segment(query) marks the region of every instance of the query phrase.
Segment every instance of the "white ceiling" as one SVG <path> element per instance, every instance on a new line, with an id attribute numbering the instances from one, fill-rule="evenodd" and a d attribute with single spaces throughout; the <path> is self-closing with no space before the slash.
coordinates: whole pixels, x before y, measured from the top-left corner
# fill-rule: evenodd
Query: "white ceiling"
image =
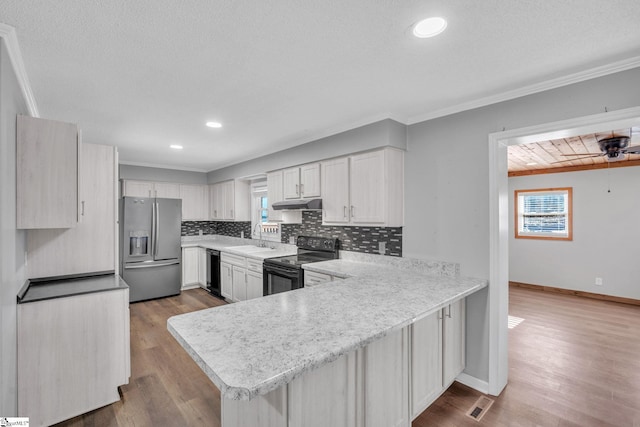
<path id="1" fill-rule="evenodd" d="M 1 0 L 0 21 L 15 28 L 29 80 L 42 117 L 80 123 L 85 142 L 118 145 L 121 162 L 208 171 L 283 149 L 389 116 L 406 124 L 496 99 L 523 88 L 620 61 L 640 57 L 640 1 L 564 0 L 560 1 L 466 0 L 323 0 L 234 1 L 230 0 L 46 0 Z M 450 22 L 446 31 L 434 39 L 416 39 L 410 33 L 411 24 L 427 16 L 443 16 Z M 204 123 L 216 119 L 225 125 L 220 129 L 209 129 Z M 181 153 L 168 148 L 175 143 L 185 146 Z"/>

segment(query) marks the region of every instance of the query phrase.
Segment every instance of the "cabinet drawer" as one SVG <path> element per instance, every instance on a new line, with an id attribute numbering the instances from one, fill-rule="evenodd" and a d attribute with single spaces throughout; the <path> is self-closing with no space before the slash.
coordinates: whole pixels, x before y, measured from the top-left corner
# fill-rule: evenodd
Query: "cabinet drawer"
<path id="1" fill-rule="evenodd" d="M 263 269 L 263 262 L 260 260 L 253 259 L 249 258 L 246 259 L 247 265 L 247 269 L 258 273 L 262 273 Z"/>
<path id="2" fill-rule="evenodd" d="M 330 275 L 311 271 L 306 271 L 305 269 L 304 276 L 304 286 L 311 286 L 319 284 L 325 282 L 331 281 L 332 279 Z"/>
<path id="3" fill-rule="evenodd" d="M 223 252 L 221 254 L 221 262 L 225 262 L 232 265 L 238 266 L 244 268 L 246 268 L 246 258 L 241 256 L 236 255 Z"/>

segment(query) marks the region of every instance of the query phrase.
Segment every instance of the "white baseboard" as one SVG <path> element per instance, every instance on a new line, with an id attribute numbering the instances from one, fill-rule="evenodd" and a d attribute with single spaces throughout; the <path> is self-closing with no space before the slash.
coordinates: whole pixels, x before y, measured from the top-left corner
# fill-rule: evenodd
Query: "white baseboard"
<path id="1" fill-rule="evenodd" d="M 181 290 L 185 290 L 201 288 L 202 287 L 198 284 L 197 283 L 193 284 L 189 284 L 182 287 Z"/>
<path id="2" fill-rule="evenodd" d="M 457 381 L 482 393 L 487 394 L 489 389 L 488 382 L 479 379 L 463 372 L 456 377 L 456 381 Z"/>

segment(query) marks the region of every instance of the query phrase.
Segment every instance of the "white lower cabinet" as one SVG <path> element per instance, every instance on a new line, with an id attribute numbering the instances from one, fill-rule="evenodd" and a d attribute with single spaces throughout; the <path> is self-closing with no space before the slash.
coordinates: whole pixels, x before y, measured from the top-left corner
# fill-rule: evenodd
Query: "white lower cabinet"
<path id="1" fill-rule="evenodd" d="M 198 283 L 202 289 L 206 289 L 207 281 L 207 249 L 199 247 L 198 250 Z"/>
<path id="2" fill-rule="evenodd" d="M 183 289 L 191 285 L 199 283 L 199 252 L 201 248 L 195 247 L 182 248 L 182 287 Z"/>
<path id="3" fill-rule="evenodd" d="M 129 288 L 17 304 L 17 348 L 18 414 L 29 417 L 31 426 L 49 426 L 120 400 L 118 387 L 128 383 L 130 372 Z"/>
<path id="4" fill-rule="evenodd" d="M 221 254 L 221 295 L 226 298 L 235 302 L 259 297 L 263 296 L 263 286 L 262 261 L 223 252 Z"/>
<path id="5" fill-rule="evenodd" d="M 312 271 L 306 270 L 304 272 L 304 287 L 313 286 L 322 283 L 331 281 L 333 279 L 331 275 Z"/>
<path id="6" fill-rule="evenodd" d="M 465 300 L 462 299 L 445 307 L 441 310 L 415 322 L 411 326 L 411 420 L 421 413 L 446 390 L 460 373 L 465 369 Z"/>

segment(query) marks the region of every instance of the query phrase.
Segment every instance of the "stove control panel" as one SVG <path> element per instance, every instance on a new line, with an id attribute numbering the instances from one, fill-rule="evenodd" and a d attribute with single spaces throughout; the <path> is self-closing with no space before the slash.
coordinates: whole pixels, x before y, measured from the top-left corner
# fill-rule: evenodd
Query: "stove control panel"
<path id="1" fill-rule="evenodd" d="M 337 252 L 339 248 L 339 243 L 338 239 L 334 238 L 330 238 L 311 236 L 298 236 L 297 241 L 297 247 L 301 249 L 310 250 L 330 252 Z"/>

